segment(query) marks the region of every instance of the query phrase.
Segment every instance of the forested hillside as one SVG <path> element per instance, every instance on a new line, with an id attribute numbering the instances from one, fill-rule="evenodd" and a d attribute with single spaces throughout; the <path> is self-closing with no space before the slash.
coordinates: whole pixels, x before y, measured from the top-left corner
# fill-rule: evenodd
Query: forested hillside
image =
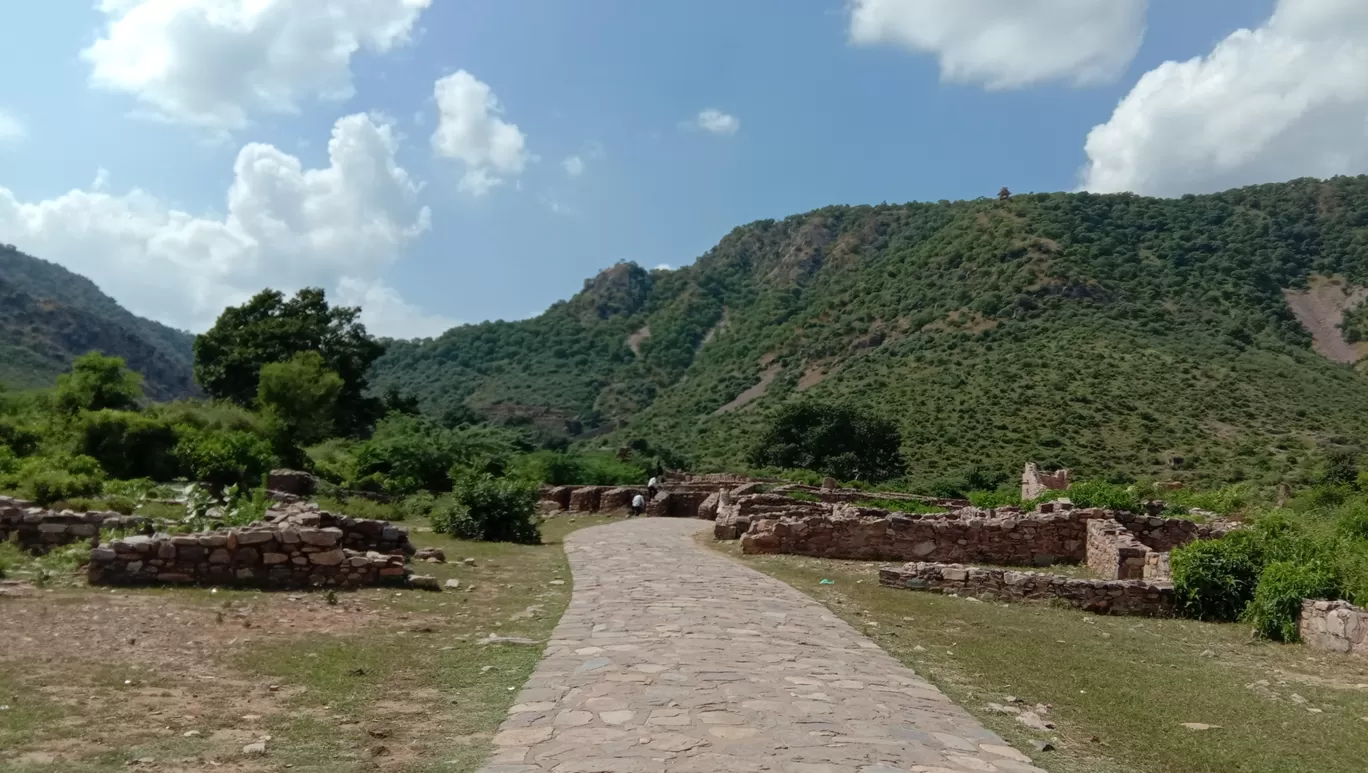
<path id="1" fill-rule="evenodd" d="M 1347 284 L 1368 284 L 1368 177 L 1264 185 L 1212 195 L 1160 200 L 1129 195 L 1043 194 L 988 200 L 831 208 L 737 228 L 694 264 L 677 271 L 646 271 L 632 264 L 618 265 L 587 282 L 581 293 L 532 320 L 459 327 L 432 341 L 395 343 L 373 369 L 373 382 L 414 392 L 432 414 L 466 407 L 497 421 L 532 422 L 582 438 L 611 432 L 605 443 L 644 438 L 689 456 L 703 467 L 739 464 L 765 417 L 786 400 L 845 399 L 871 406 L 899 423 L 913 480 L 981 472 L 1010 475 L 1026 460 L 1075 468 L 1083 475 L 1272 478 L 1294 476 L 1330 445 L 1368 442 L 1368 381 L 1349 365 L 1333 363 L 1312 351 L 1310 336 L 1290 311 L 1282 292 L 1321 277 L 1343 277 Z"/>
<path id="2" fill-rule="evenodd" d="M 0 245 L 0 382 L 13 387 L 51 386 L 59 373 L 66 371 L 75 357 L 93 349 L 124 358 L 132 369 L 144 374 L 147 395 L 163 400 L 195 393 L 192 373 L 191 335 L 131 314 L 87 279 L 52 263 L 28 256 L 7 245 Z"/>

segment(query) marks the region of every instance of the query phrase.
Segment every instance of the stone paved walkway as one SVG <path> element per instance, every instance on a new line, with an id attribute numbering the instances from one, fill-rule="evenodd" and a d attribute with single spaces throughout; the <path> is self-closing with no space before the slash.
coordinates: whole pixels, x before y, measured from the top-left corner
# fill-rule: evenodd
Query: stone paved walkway
<path id="1" fill-rule="evenodd" d="M 577 531 L 566 542 L 574 577 L 573 599 L 542 659 L 494 740 L 495 755 L 480 773 L 907 773 L 1044 773 L 949 699 L 817 603 L 787 585 L 698 546 L 692 537 L 712 524 L 694 520 L 640 519 Z"/>

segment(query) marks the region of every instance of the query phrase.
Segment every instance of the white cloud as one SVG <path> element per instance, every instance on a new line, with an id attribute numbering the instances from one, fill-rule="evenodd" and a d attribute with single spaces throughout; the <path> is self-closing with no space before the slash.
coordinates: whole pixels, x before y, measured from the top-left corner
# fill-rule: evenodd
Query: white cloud
<path id="1" fill-rule="evenodd" d="M 499 117 L 504 112 L 492 89 L 464 69 L 435 82 L 435 96 L 439 113 L 439 124 L 431 139 L 434 150 L 438 156 L 459 161 L 466 167 L 459 188 L 473 196 L 482 196 L 492 188 L 522 173 L 527 163 L 537 159 L 526 149 L 526 138 L 516 125 L 506 122 Z"/>
<path id="2" fill-rule="evenodd" d="M 1181 195 L 1304 176 L 1323 176 L 1368 172 L 1368 4 L 1357 0 L 1280 0 L 1272 16 L 1260 28 L 1238 30 L 1217 45 L 1210 54 L 1183 62 L 1168 61 L 1144 75 L 1116 109 L 1109 121 L 1092 129 L 1084 146 L 1089 160 L 1082 174 L 1082 187 L 1099 192 L 1129 191 L 1157 195 Z"/>
<path id="3" fill-rule="evenodd" d="M 378 280 L 366 281 L 344 276 L 337 284 L 336 302 L 350 306 L 360 306 L 362 310 L 361 319 L 371 334 L 375 335 L 396 338 L 436 337 L 462 322 L 440 315 L 428 314 L 403 299 L 398 291 Z"/>
<path id="4" fill-rule="evenodd" d="M 432 0 L 101 0 L 96 4 L 108 21 L 101 37 L 81 54 L 91 66 L 91 84 L 104 89 L 132 94 L 156 115 L 171 121 L 222 130 L 242 129 L 254 112 L 295 113 L 302 98 L 342 99 L 352 95 L 351 58 L 362 49 L 382 54 L 407 42 L 419 16 Z"/>
<path id="5" fill-rule="evenodd" d="M 890 44 L 937 56 L 944 81 L 979 84 L 991 89 L 1005 89 L 1058 80 L 1083 85 L 1110 81 L 1120 76 L 1139 50 L 1144 35 L 1147 0 L 852 0 L 849 32 L 851 41 L 860 45 Z"/>
<path id="6" fill-rule="evenodd" d="M 671 265 L 667 263 L 660 263 L 655 266 L 654 270 L 668 271 L 672 271 L 673 269 Z"/>
<path id="7" fill-rule="evenodd" d="M 119 195 L 107 192 L 108 174 L 99 174 L 90 190 L 74 190 L 46 201 L 24 202 L 0 186 L 0 240 L 85 275 L 134 312 L 192 331 L 207 328 L 226 305 L 238 303 L 268 285 L 289 292 L 306 285 L 332 288 L 349 276 L 360 282 L 374 281 L 429 226 L 430 212 L 417 201 L 420 187 L 394 160 L 397 141 L 392 127 L 362 113 L 340 119 L 333 128 L 327 168 L 304 169 L 299 159 L 267 144 L 247 144 L 238 154 L 223 216 L 197 216 L 173 208 L 160 198 L 138 189 Z"/>
<path id="8" fill-rule="evenodd" d="M 578 155 L 573 155 L 566 158 L 562 163 L 563 168 L 568 175 L 572 177 L 578 177 L 585 171 L 586 165 L 582 157 Z"/>
<path id="9" fill-rule="evenodd" d="M 740 120 L 734 116 L 713 108 L 709 108 L 701 111 L 697 116 L 696 125 L 703 130 L 714 134 L 729 135 L 735 134 L 740 128 Z"/>
<path id="10" fill-rule="evenodd" d="M 4 111 L 0 111 L 0 143 L 12 142 L 16 142 L 25 138 L 26 134 L 26 129 L 22 122 Z"/>

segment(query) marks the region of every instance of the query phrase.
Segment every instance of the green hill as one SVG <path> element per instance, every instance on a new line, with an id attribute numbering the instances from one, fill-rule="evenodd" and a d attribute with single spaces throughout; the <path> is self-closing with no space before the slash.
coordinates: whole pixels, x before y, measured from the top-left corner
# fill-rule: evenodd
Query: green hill
<path id="1" fill-rule="evenodd" d="M 75 357 L 93 349 L 124 358 L 132 368 L 144 374 L 146 394 L 159 400 L 195 394 L 192 370 L 192 335 L 130 314 L 87 279 L 54 264 L 27 255 L 8 245 L 0 245 L 0 383 L 19 388 L 50 386 Z"/>
<path id="2" fill-rule="evenodd" d="M 580 438 L 611 432 L 605 443 L 644 438 L 685 453 L 707 468 L 739 464 L 765 416 L 783 401 L 807 397 L 864 402 L 901 423 L 911 478 L 925 480 L 981 468 L 998 475 L 1015 474 L 1024 460 L 1071 467 L 1081 474 L 1207 478 L 1284 477 L 1306 466 L 1325 445 L 1368 443 L 1368 378 L 1313 351 L 1311 336 L 1290 309 L 1284 290 L 1330 286 L 1323 277 L 1343 277 L 1347 286 L 1368 285 L 1368 177 L 1255 186 L 1214 195 L 1159 199 L 1130 195 L 1040 194 L 993 200 L 831 208 L 737 228 L 692 265 L 676 271 L 651 271 L 621 263 L 587 282 L 580 293 L 534 319 L 459 327 L 432 341 L 396 343 L 374 369 L 373 382 L 414 391 L 433 414 L 463 404 L 495 420 L 533 423 Z"/>

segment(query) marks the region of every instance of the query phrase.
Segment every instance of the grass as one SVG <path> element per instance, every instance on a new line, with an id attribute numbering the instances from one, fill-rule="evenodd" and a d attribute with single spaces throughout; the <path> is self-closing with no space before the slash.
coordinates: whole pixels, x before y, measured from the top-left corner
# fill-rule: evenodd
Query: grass
<path id="1" fill-rule="evenodd" d="M 414 571 L 460 581 L 461 588 L 437 593 L 379 588 L 336 594 L 333 605 L 321 594 L 173 588 L 110 591 L 83 587 L 69 571 L 63 581 L 16 599 L 0 598 L 0 617 L 19 616 L 26 620 L 25 643 L 0 652 L 0 713 L 0 770 L 99 773 L 126 770 L 131 761 L 149 758 L 174 770 L 230 769 L 237 773 L 280 770 L 361 773 L 383 767 L 386 771 L 472 773 L 487 754 L 489 740 L 542 653 L 542 646 L 480 644 L 488 634 L 546 641 L 570 598 L 570 572 L 561 544 L 566 534 L 606 518 L 550 518 L 543 527 L 545 544 L 537 546 L 464 542 L 417 529 L 412 536 L 417 546 L 443 548 L 448 564 L 417 564 Z M 268 735 L 266 757 L 245 756 L 241 747 Z M 53 658 L 52 648 L 81 637 L 82 649 Z M 12 578 L 33 571 L 34 562 L 13 560 Z"/>
<path id="2" fill-rule="evenodd" d="M 1058 750 L 1033 754 L 1037 765 L 1055 773 L 1359 773 L 1368 757 L 1368 661 L 1311 651 L 1300 646 L 1252 641 L 1247 626 L 1098 616 L 1041 605 L 1002 605 L 878 586 L 877 565 L 785 556 L 740 556 L 735 543 L 716 548 L 809 594 L 868 635 L 897 658 L 935 683 L 988 726 L 1026 750 L 1045 737 L 986 707 L 1012 696 L 1053 706 L 1050 718 L 1058 727 L 1049 738 Z M 1190 731 L 1182 723 L 1217 725 L 1219 729 Z"/>

